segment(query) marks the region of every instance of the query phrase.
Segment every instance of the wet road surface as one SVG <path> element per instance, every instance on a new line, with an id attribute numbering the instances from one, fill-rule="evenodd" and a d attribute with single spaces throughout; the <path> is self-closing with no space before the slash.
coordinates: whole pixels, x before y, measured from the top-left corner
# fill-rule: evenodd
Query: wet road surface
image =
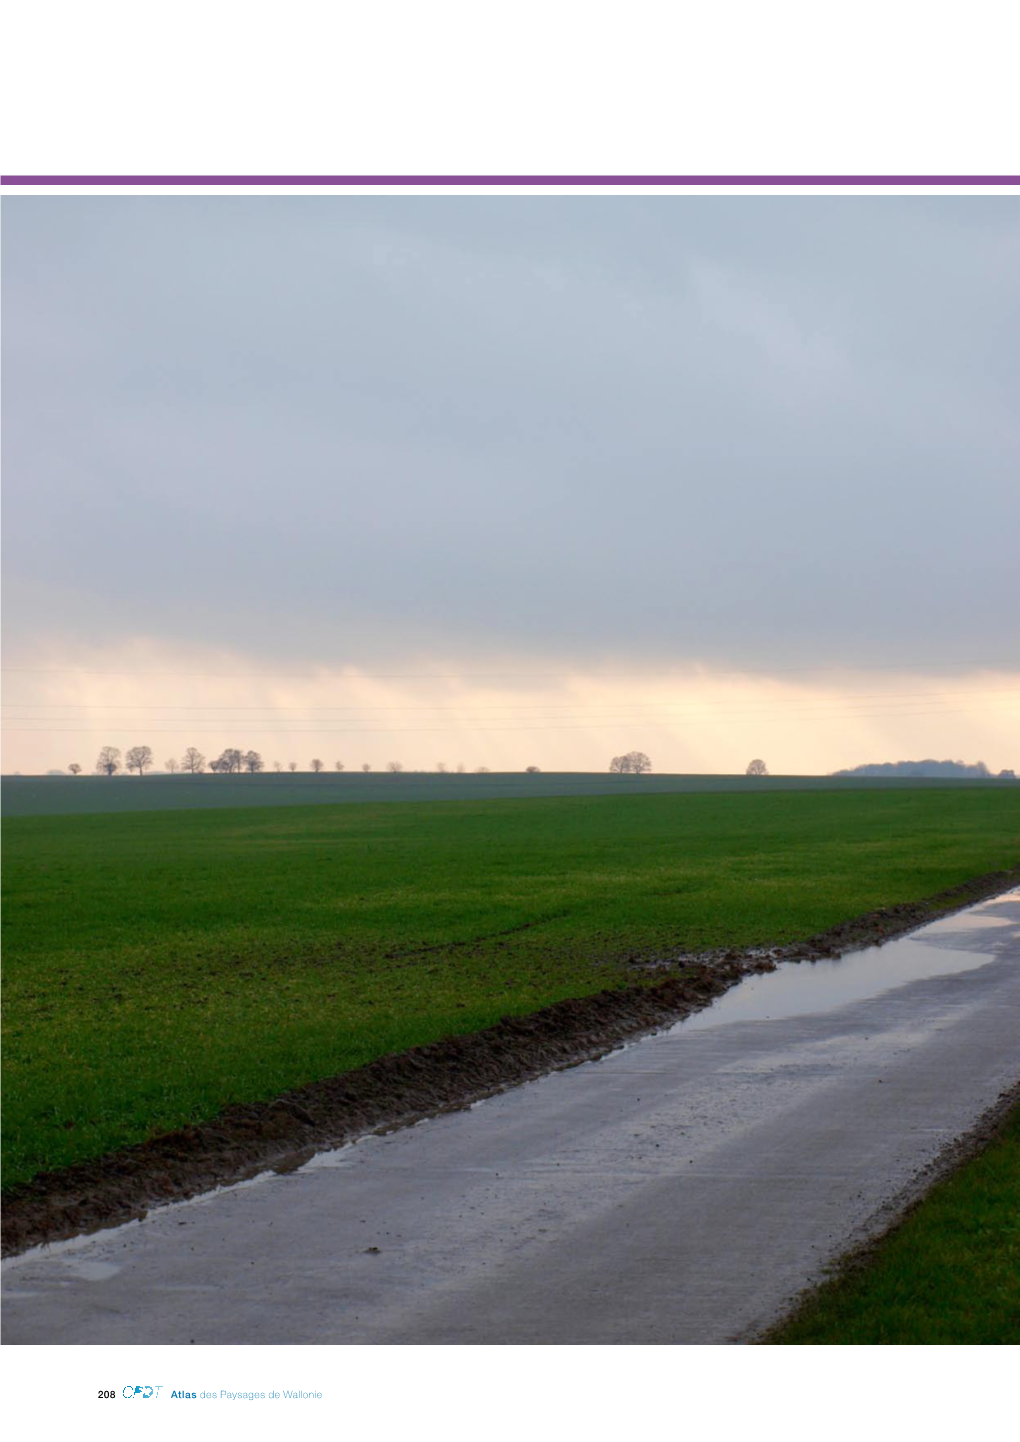
<path id="1" fill-rule="evenodd" d="M 895 1197 L 1020 1076 L 1020 890 L 893 941 L 835 962 L 783 966 L 773 975 L 749 979 L 695 1018 L 595 1062 L 559 1072 L 462 1111 L 319 1156 L 308 1165 L 154 1212 L 146 1221 L 24 1255 L 3 1265 L 5 1343 L 713 1343 L 746 1340 L 770 1322 L 848 1246 L 883 1228 Z"/>

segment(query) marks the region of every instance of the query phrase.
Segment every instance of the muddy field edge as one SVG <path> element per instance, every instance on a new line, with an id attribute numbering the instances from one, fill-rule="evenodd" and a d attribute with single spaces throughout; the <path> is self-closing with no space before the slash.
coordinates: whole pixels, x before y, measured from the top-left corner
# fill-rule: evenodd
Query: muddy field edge
<path id="1" fill-rule="evenodd" d="M 271 1101 L 231 1106 L 205 1123 L 171 1132 L 63 1170 L 43 1173 L 3 1194 L 2 1256 L 13 1256 L 30 1248 L 142 1218 L 153 1207 L 177 1201 L 272 1170 L 294 1169 L 319 1151 L 341 1146 L 369 1133 L 404 1126 L 465 1106 L 550 1072 L 602 1056 L 629 1040 L 667 1027 L 704 1007 L 747 975 L 771 971 L 780 962 L 830 958 L 904 934 L 934 919 L 1003 892 L 1020 881 L 1020 868 L 991 872 L 921 900 L 881 908 L 840 923 L 804 941 L 748 951 L 720 949 L 656 962 L 666 979 L 558 1002 L 528 1015 L 507 1018 L 490 1027 L 377 1058 L 364 1066 L 289 1090 Z"/>

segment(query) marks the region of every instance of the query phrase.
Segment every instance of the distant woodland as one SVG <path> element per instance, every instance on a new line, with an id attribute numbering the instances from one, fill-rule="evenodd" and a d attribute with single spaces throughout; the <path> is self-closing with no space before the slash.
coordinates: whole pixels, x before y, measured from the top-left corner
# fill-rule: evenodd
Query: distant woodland
<path id="1" fill-rule="evenodd" d="M 994 775 L 982 760 L 969 765 L 961 761 L 927 759 L 918 761 L 905 761 L 865 764 L 831 773 L 838 776 L 885 777 L 903 776 L 912 777 L 964 777 L 989 779 Z M 1015 779 L 1015 771 L 1003 770 L 998 773 L 1000 779 Z"/>

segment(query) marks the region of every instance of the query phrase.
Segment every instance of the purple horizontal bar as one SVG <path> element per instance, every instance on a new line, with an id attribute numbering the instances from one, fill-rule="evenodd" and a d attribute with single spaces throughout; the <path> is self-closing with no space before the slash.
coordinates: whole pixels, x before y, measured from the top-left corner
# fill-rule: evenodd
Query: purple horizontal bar
<path id="1" fill-rule="evenodd" d="M 455 185 L 566 186 L 603 185 L 628 186 L 837 185 L 901 186 L 942 185 L 976 186 L 981 185 L 1020 186 L 1020 176 L 998 175 L 629 175 L 178 175 L 9 175 L 0 177 L 0 184 L 7 186 L 80 185 L 88 186 L 113 185 L 133 186 L 154 185 L 208 186 L 261 185 L 286 186 L 385 186 L 400 185 L 439 186 Z"/>

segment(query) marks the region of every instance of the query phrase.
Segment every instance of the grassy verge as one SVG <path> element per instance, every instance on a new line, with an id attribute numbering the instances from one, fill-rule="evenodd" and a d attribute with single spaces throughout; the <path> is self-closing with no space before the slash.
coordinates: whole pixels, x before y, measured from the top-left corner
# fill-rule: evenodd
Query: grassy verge
<path id="1" fill-rule="evenodd" d="M 766 1339 L 771 1343 L 801 1345 L 907 1345 L 918 1344 L 979 1345 L 1020 1343 L 1020 1110 L 1014 1109 L 998 1139 L 932 1192 L 896 1230 L 879 1243 L 863 1265 L 859 1263 L 816 1293 L 789 1323 Z"/>
<path id="2" fill-rule="evenodd" d="M 5 1185 L 213 1115 L 229 1102 L 258 1100 L 399 1050 L 632 980 L 627 963 L 636 954 L 796 940 L 873 908 L 924 896 L 1020 860 L 1020 797 L 1015 791 L 974 790 L 811 792 L 580 798 L 23 818 L 5 823 Z"/>

